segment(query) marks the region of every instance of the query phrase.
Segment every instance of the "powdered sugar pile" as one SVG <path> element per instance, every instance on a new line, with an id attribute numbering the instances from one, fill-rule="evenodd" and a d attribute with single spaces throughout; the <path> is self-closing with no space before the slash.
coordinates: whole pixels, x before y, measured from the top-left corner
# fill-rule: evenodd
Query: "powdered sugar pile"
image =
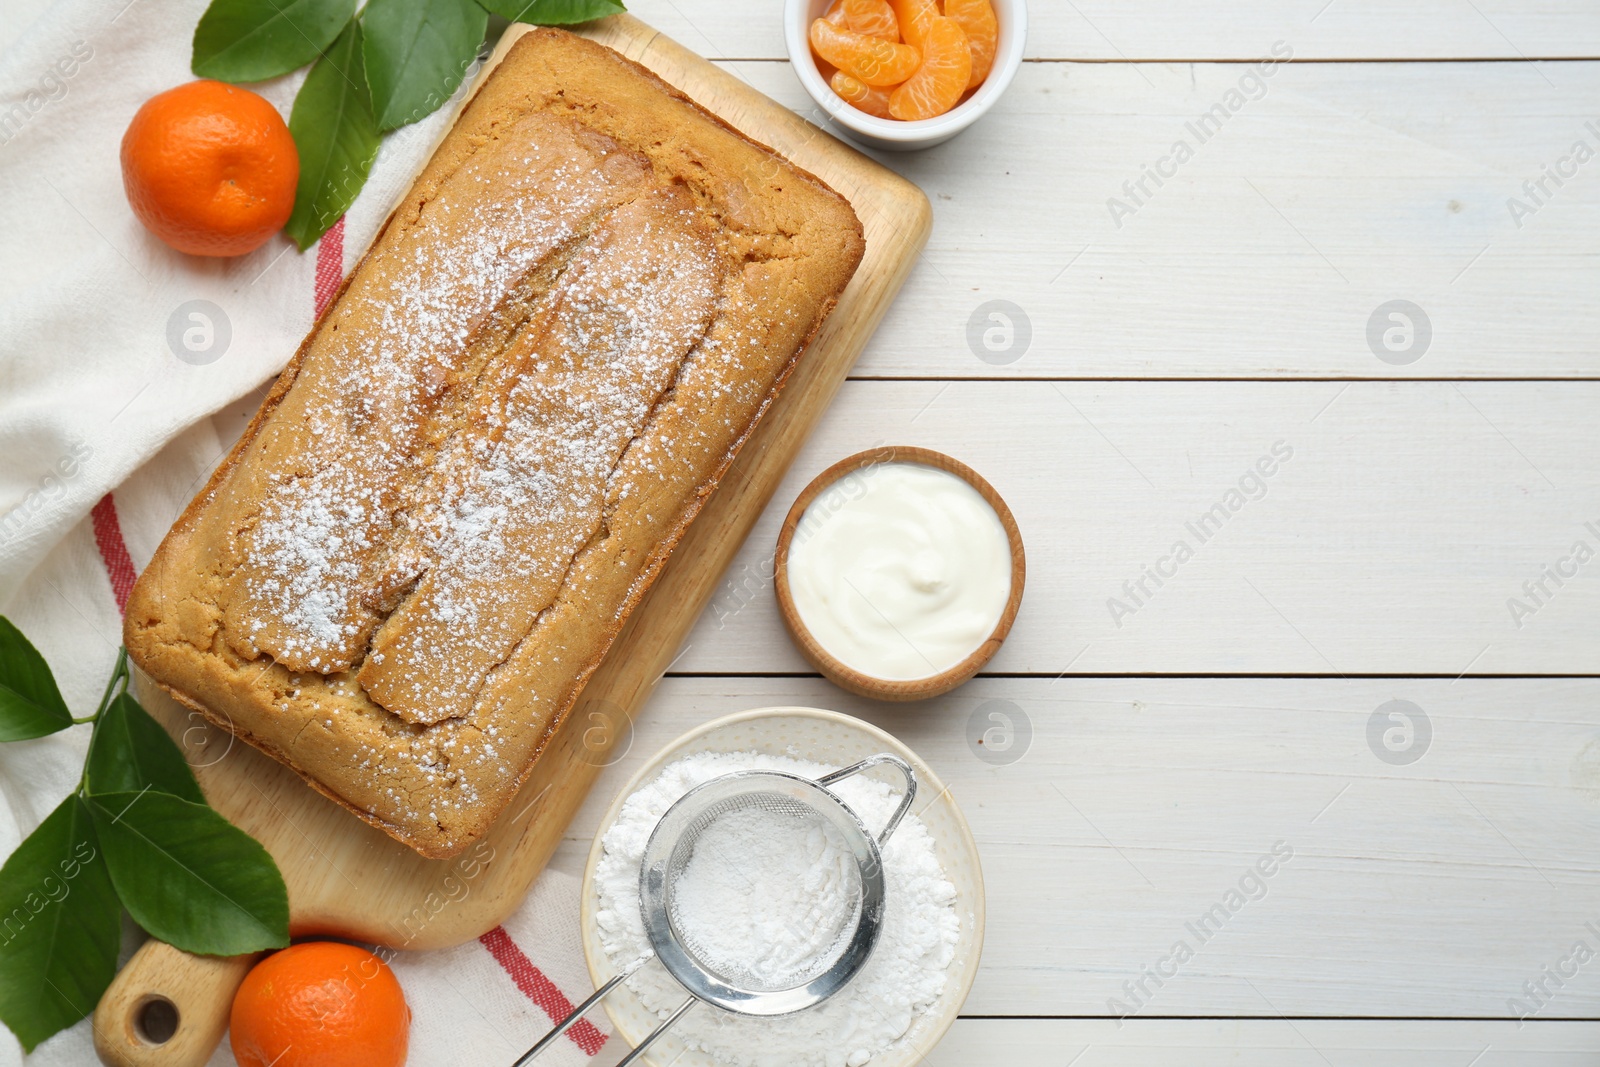
<path id="1" fill-rule="evenodd" d="M 772 989 L 790 988 L 816 976 L 837 958 L 859 911 L 860 876 L 848 845 L 834 825 L 817 816 L 805 819 L 759 807 L 747 807 L 720 816 L 695 839 L 693 854 L 673 886 L 673 920 L 683 940 L 721 975 L 737 978 L 742 986 Z"/>
<path id="2" fill-rule="evenodd" d="M 944 991 L 960 930 L 955 889 L 940 866 L 929 830 L 915 815 L 906 816 L 883 851 L 886 903 L 883 929 L 872 957 L 849 985 L 816 1008 L 772 1019 L 740 1016 L 701 1003 L 673 1026 L 672 1037 L 733 1067 L 859 1067 L 897 1045 Z M 639 871 L 646 844 L 661 815 L 686 792 L 711 778 L 736 771 L 763 769 L 817 778 L 837 768 L 804 760 L 756 753 L 706 753 L 678 759 L 628 798 L 603 840 L 604 851 L 595 875 L 599 937 L 612 964 L 620 970 L 651 951 L 640 912 Z M 832 854 L 843 842 L 810 841 L 797 845 L 792 833 L 778 841 L 782 848 L 748 847 L 742 857 L 725 853 L 715 862 L 739 867 L 701 878 L 701 889 L 723 909 L 717 952 L 764 960 L 771 946 L 760 940 L 795 907 L 828 910 L 829 895 L 844 888 L 830 883 Z M 883 783 L 859 775 L 830 786 L 871 828 L 886 824 L 901 794 Z M 664 1017 L 683 1002 L 684 990 L 654 962 L 643 967 L 627 983 L 648 1008 Z M 792 887 L 774 906 L 760 892 L 722 892 L 741 878 L 757 888 L 803 871 L 793 863 L 798 852 L 824 865 L 811 884 Z M 810 945 L 792 929 L 775 933 L 791 952 L 837 952 L 837 933 L 819 932 Z M 744 840 L 759 828 L 735 824 L 722 845 Z M 804 969 L 808 959 L 770 959 L 779 968 Z"/>

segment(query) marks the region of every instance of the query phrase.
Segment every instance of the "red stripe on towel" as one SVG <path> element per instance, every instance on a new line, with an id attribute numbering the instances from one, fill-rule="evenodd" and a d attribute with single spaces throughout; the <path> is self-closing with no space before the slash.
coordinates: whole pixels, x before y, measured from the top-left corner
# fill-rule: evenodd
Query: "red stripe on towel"
<path id="1" fill-rule="evenodd" d="M 511 939 L 502 926 L 497 927 L 478 938 L 480 942 L 507 973 L 520 990 L 555 1023 L 566 1017 L 573 1010 L 573 1004 L 531 961 Z M 608 1037 L 587 1020 L 579 1020 L 566 1034 L 585 1054 L 592 1056 L 598 1053 Z"/>
<path id="2" fill-rule="evenodd" d="M 108 492 L 93 508 L 91 514 L 96 543 L 108 576 L 119 613 L 125 612 L 125 607 L 136 578 L 136 572 L 121 532 L 118 516 L 112 494 Z"/>
<path id="3" fill-rule="evenodd" d="M 320 317 L 338 291 L 343 274 L 345 219 L 342 215 L 319 240 L 314 279 L 314 312 L 316 317 Z"/>

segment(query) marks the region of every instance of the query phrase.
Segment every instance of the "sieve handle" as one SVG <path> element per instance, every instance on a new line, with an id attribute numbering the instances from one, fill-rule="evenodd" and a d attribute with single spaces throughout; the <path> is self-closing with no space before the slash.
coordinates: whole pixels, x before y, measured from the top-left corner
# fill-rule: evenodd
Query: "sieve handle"
<path id="1" fill-rule="evenodd" d="M 917 782 L 914 770 L 901 758 L 889 753 L 879 753 L 854 764 L 823 776 L 816 780 L 818 785 L 826 786 L 857 774 L 873 766 L 887 764 L 899 770 L 906 780 L 906 789 L 897 808 L 876 839 L 879 847 L 885 845 L 907 812 L 914 799 L 917 789 Z"/>
<path id="2" fill-rule="evenodd" d="M 645 1038 L 625 1057 L 617 1063 L 616 1067 L 626 1067 L 631 1064 L 639 1057 L 683 1015 L 696 1003 L 698 998 L 692 995 L 681 1004 L 673 1013 Z"/>
<path id="3" fill-rule="evenodd" d="M 653 954 L 643 957 L 605 983 L 591 996 L 572 1010 L 567 1017 L 550 1030 L 542 1039 L 516 1060 L 512 1067 L 526 1067 L 619 984 L 625 980 L 653 958 Z M 675 1014 L 668 1024 L 676 1019 Z M 631 1061 L 631 1057 L 621 1063 Z"/>

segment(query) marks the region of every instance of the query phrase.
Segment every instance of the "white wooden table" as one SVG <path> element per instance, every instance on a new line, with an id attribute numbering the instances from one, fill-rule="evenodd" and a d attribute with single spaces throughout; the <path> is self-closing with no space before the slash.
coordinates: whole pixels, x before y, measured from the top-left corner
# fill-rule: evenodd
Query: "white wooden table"
<path id="1" fill-rule="evenodd" d="M 886 161 L 926 189 L 936 208 L 935 234 L 912 279 L 645 713 L 624 757 L 606 771 L 554 862 L 579 872 L 602 808 L 650 753 L 711 715 L 775 703 L 832 706 L 887 727 L 927 757 L 964 807 L 983 854 L 990 909 L 984 965 L 961 1020 L 927 1061 L 935 1066 L 1568 1067 L 1600 1061 L 1600 782 L 1600 158 L 1562 164 L 1577 140 L 1600 154 L 1600 7 L 1591 0 L 1035 0 L 1027 63 L 995 113 L 946 147 Z M 927 445 L 970 462 L 1007 496 L 1029 545 L 1029 589 L 1010 641 L 985 676 L 928 706 L 887 707 L 849 697 L 812 674 L 784 636 L 770 592 L 770 554 L 782 514 L 807 480 L 840 456 L 884 442 Z M 813 110 L 785 63 L 777 0 L 629 0 L 634 13 L 805 114 Z M 1201 539 L 1189 529 L 1277 447 L 1291 452 Z M 995 352 L 967 340 L 994 300 L 1009 302 L 1014 346 Z M 1135 205 L 1125 192 L 1182 137 L 1195 153 Z M 1185 127 L 1233 90 L 1244 100 L 1202 145 Z M 983 761 L 968 734 L 999 726 L 1011 722 L 1013 746 L 1000 763 Z M 1260 90 L 1240 80 L 1281 41 L 1294 55 Z M 1414 304 L 1411 333 L 1382 338 L 1391 301 Z M 1249 869 L 1276 848 L 1293 856 L 1231 900 Z M 1534 200 L 1523 188 L 1548 166 L 1569 171 Z M 21 0 L 4 41 L 42 0 Z"/>
<path id="2" fill-rule="evenodd" d="M 578 871 L 602 807 L 649 753 L 711 714 L 785 702 L 837 707 L 889 728 L 926 755 L 963 805 L 983 853 L 990 907 L 985 964 L 960 1021 L 930 1064 L 1542 1065 L 1600 1063 L 1600 931 L 1600 561 L 1572 558 L 1600 552 L 1600 160 L 1562 163 L 1578 140 L 1600 153 L 1600 10 L 1589 0 L 1430 0 L 1398 6 L 1348 0 L 1034 0 L 1028 62 L 995 113 L 947 147 L 886 161 L 927 189 L 937 211 L 934 236 L 911 281 L 642 719 L 628 755 L 607 771 L 555 862 Z M 809 477 L 840 456 L 885 441 L 952 452 L 984 473 L 1009 499 L 1029 545 L 1029 589 L 1011 640 L 985 676 L 927 707 L 893 708 L 849 698 L 812 674 L 781 632 L 766 567 L 782 513 Z M 777 0 L 634 0 L 635 13 L 803 113 L 811 108 L 784 60 Z M 1279 41 L 1294 55 L 1163 183 L 1134 206 L 1123 191 L 1233 89 Z M 993 300 L 1012 304 L 1013 349 L 969 347 L 968 320 Z M 999 712 L 1015 724 L 1009 762 L 985 763 L 967 739 Z M 1202 542 L 1188 527 L 1245 479 L 1244 491 Z M 1293 856 L 1232 900 L 1248 869 L 1275 847 Z M 1548 165 L 1570 172 L 1535 203 L 1522 188 Z M 1258 484 L 1246 476 L 1275 447 L 1293 452 Z M 1397 299 L 1416 306 L 1405 323 L 1375 312 Z M 1114 220 L 1108 198 L 1137 207 Z"/>

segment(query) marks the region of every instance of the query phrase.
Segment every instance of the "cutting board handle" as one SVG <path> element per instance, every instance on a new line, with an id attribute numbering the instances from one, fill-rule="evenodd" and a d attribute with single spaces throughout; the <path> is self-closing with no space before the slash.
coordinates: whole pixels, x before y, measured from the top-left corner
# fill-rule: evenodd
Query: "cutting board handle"
<path id="1" fill-rule="evenodd" d="M 258 956 L 214 957 L 191 955 L 153 938 L 142 946 L 117 975 L 101 999 L 94 1015 L 94 1044 L 101 1060 L 108 1067 L 204 1067 L 226 1031 L 233 997 Z"/>

